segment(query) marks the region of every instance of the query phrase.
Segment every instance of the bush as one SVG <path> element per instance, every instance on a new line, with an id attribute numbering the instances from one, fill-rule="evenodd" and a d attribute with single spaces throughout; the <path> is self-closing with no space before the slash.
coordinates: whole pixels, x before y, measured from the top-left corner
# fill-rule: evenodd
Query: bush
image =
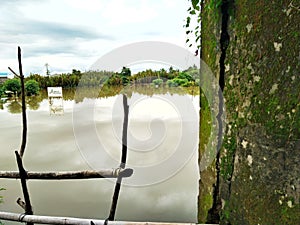
<path id="1" fill-rule="evenodd" d="M 21 91 L 21 84 L 19 79 L 15 78 L 13 79 L 9 79 L 5 81 L 3 87 L 4 85 L 4 90 L 9 91 L 13 91 L 11 92 L 17 93 L 15 92 L 20 93 Z"/>
<path id="2" fill-rule="evenodd" d="M 188 79 L 184 78 L 185 79 L 179 78 L 177 78 L 177 77 L 173 79 L 174 82 L 178 84 L 178 86 L 187 86 L 185 85 L 189 82 Z"/>
<path id="3" fill-rule="evenodd" d="M 38 94 L 40 89 L 39 87 L 39 83 L 37 81 L 33 80 L 28 80 L 25 84 L 25 90 L 27 95 L 29 96 Z"/>
<path id="4" fill-rule="evenodd" d="M 193 81 L 194 80 L 192 76 L 189 74 L 185 72 L 180 72 L 178 76 L 176 77 L 182 79 L 187 79 L 189 81 Z"/>
<path id="5" fill-rule="evenodd" d="M 151 82 L 155 85 L 160 86 L 163 82 L 163 80 L 159 78 L 154 80 Z"/>
<path id="6" fill-rule="evenodd" d="M 170 87 L 176 87 L 179 85 L 177 83 L 172 80 L 169 80 L 165 83 Z"/>

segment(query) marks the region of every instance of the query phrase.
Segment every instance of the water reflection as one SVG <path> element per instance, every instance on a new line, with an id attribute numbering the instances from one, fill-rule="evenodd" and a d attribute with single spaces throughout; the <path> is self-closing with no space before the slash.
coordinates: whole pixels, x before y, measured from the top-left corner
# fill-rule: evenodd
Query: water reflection
<path id="1" fill-rule="evenodd" d="M 63 92 L 63 100 L 73 100 L 77 103 L 83 102 L 85 98 L 106 98 L 118 95 L 118 94 L 125 93 L 129 97 L 131 97 L 133 93 L 136 93 L 144 95 L 151 96 L 159 94 L 167 94 L 188 95 L 195 96 L 199 95 L 199 87 L 187 87 L 183 88 L 179 87 L 160 87 L 156 88 L 151 85 L 137 85 L 125 87 L 119 86 L 111 87 L 105 86 L 96 88 L 94 87 L 90 88 L 64 89 Z M 4 110 L 7 108 L 10 113 L 21 113 L 21 97 L 17 98 L 13 98 L 5 99 L 6 101 L 0 100 L 0 110 Z M 38 96 L 30 96 L 26 97 L 26 102 L 28 110 L 39 110 L 40 104 L 43 100 L 48 100 L 47 91 L 45 90 L 41 90 Z"/>
<path id="2" fill-rule="evenodd" d="M 10 113 L 17 114 L 22 112 L 22 107 L 20 102 L 16 100 L 12 100 L 14 101 L 9 102 L 7 106 L 7 108 Z"/>
<path id="3" fill-rule="evenodd" d="M 80 91 L 68 90 L 63 90 L 65 114 L 61 116 L 50 116 L 47 95 L 44 91 L 38 96 L 27 98 L 28 114 L 28 142 L 24 160 L 24 167 L 30 171 L 58 171 L 91 169 L 84 159 L 74 136 L 73 123 L 73 105 L 82 105 L 91 100 L 86 96 L 91 97 L 96 96 L 103 96 L 97 99 L 95 109 L 96 117 L 90 119 L 95 119 L 95 129 L 108 149 L 113 149 L 117 161 L 119 160 L 120 146 L 119 141 L 113 138 L 112 111 L 116 97 L 115 95 L 129 90 L 117 88 L 107 91 L 108 95 L 104 95 L 104 88 L 102 95 L 97 89 Z M 142 187 L 123 186 L 121 192 L 116 216 L 116 220 L 153 221 L 197 222 L 198 172 L 196 153 L 191 159 L 180 172 L 166 181 L 153 185 Z M 28 185 L 35 214 L 82 217 L 89 218 L 107 218 L 113 192 L 114 183 L 110 180 L 87 180 L 83 181 L 29 181 Z M 21 106 L 19 102 L 14 100 L 3 103 L 3 108 L 0 112 L 0 139 L 1 143 L 0 154 L 0 170 L 17 170 L 13 151 L 19 149 L 21 133 Z M 0 211 L 24 212 L 15 202 L 18 197 L 22 197 L 19 181 L 0 179 L 0 187 L 7 189 L 0 194 L 4 196 L 4 204 L 0 204 Z M 128 163 L 142 165 L 143 161 L 147 163 L 155 163 L 156 159 L 166 158 L 176 143 L 177 136 L 170 137 L 166 143 L 160 146 L 167 151 L 149 152 L 147 158 L 141 156 L 141 152 L 129 152 Z M 140 135 L 139 138 L 144 139 L 149 135 L 148 127 L 145 127 L 145 114 L 141 113 L 137 107 L 132 113 L 131 123 L 133 135 Z M 162 88 L 145 87 L 132 87 L 131 93 L 139 93 L 150 96 L 168 93 L 172 91 Z M 176 113 L 165 114 L 159 118 L 165 121 L 166 129 L 173 133 L 177 134 L 178 121 L 173 118 Z M 114 164 L 100 156 L 98 161 L 102 168 L 118 167 L 118 161 Z M 83 136 L 90 141 L 89 131 L 86 127 L 86 123 L 78 124 Z M 196 104 L 200 101 L 196 89 L 188 91 L 194 94 L 187 97 Z M 159 112 L 154 111 L 153 115 L 160 116 Z M 147 105 L 140 104 L 144 110 Z M 178 96 L 174 89 L 174 97 Z M 8 225 L 16 223 L 4 222 Z M 188 92 L 182 91 L 182 96 Z M 199 122 L 195 121 L 195 127 Z"/>

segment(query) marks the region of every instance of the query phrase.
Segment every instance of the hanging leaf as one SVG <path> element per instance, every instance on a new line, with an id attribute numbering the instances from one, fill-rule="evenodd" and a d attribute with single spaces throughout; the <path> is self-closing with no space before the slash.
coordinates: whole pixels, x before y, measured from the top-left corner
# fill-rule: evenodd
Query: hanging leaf
<path id="1" fill-rule="evenodd" d="M 187 17 L 187 23 L 190 23 L 191 19 L 191 17 Z"/>
<path id="2" fill-rule="evenodd" d="M 190 42 L 189 41 L 189 39 L 186 39 L 186 43 Z"/>
<path id="3" fill-rule="evenodd" d="M 200 0 L 192 0 L 192 5 L 194 9 L 199 10 L 199 5 L 198 7 L 199 1 Z"/>
<path id="4" fill-rule="evenodd" d="M 190 11 L 191 16 L 192 15 L 195 15 L 196 14 L 195 10 L 194 10 Z"/>

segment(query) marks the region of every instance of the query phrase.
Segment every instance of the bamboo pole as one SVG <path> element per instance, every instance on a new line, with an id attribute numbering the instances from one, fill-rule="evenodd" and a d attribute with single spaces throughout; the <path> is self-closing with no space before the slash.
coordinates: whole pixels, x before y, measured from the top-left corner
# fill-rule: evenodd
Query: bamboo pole
<path id="1" fill-rule="evenodd" d="M 29 215 L 21 214 L 6 212 L 0 212 L 0 219 L 5 220 L 21 222 L 27 222 L 43 224 L 50 224 L 61 225 L 65 224 L 72 225 L 89 225 L 93 224 L 98 225 L 103 225 L 105 222 L 105 220 L 89 219 L 85 219 L 70 217 L 57 217 L 51 216 Z M 201 224 L 191 223 L 178 223 L 156 222 L 138 222 L 114 221 L 110 221 L 109 220 L 108 225 L 199 225 Z"/>
<path id="2" fill-rule="evenodd" d="M 123 177 L 129 177 L 133 174 L 133 170 L 129 168 L 124 169 L 120 168 L 116 168 L 118 169 L 107 169 L 96 171 L 88 171 L 90 170 L 82 171 L 78 171 L 50 172 L 31 172 L 27 171 L 26 174 L 26 179 L 30 179 L 51 180 L 55 180 L 82 179 L 104 178 L 116 178 L 120 176 Z M 20 179 L 20 173 L 17 171 L 0 171 L 0 178 L 16 179 Z"/>

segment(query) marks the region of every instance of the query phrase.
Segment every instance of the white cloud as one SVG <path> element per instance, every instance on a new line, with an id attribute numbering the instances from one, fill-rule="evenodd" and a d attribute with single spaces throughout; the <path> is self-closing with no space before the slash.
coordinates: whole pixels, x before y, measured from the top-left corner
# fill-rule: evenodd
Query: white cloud
<path id="1" fill-rule="evenodd" d="M 93 13 L 101 11 L 105 4 L 105 2 L 104 1 L 94 0 L 84 0 L 86 1 L 78 0 L 64 0 L 70 7 L 88 12 Z"/>
<path id="2" fill-rule="evenodd" d="M 49 63 L 58 72 L 63 72 L 70 71 L 74 68 L 84 70 L 89 68 L 98 58 L 112 50 L 123 45 L 139 41 L 163 41 L 185 46 L 185 31 L 183 27 L 183 21 L 186 16 L 186 6 L 189 4 L 181 0 L 64 0 L 49 0 L 39 1 L 1 0 L 0 17 L 0 46 L 1 50 L 0 55 L 0 71 L 7 71 L 7 66 L 13 66 L 17 62 L 16 53 L 17 46 L 21 46 L 23 52 L 25 73 L 29 74 L 30 72 L 43 73 L 45 62 Z"/>
<path id="3" fill-rule="evenodd" d="M 118 25 L 129 24 L 129 23 L 133 24 L 138 23 L 143 23 L 149 21 L 154 18 L 157 17 L 157 13 L 155 9 L 156 5 L 152 3 L 156 1 L 154 1 L 138 0 L 140 1 L 135 0 L 135 1 L 116 0 L 112 0 L 106 5 L 105 10 L 102 15 L 102 16 L 108 20 L 109 25 L 115 26 Z"/>

